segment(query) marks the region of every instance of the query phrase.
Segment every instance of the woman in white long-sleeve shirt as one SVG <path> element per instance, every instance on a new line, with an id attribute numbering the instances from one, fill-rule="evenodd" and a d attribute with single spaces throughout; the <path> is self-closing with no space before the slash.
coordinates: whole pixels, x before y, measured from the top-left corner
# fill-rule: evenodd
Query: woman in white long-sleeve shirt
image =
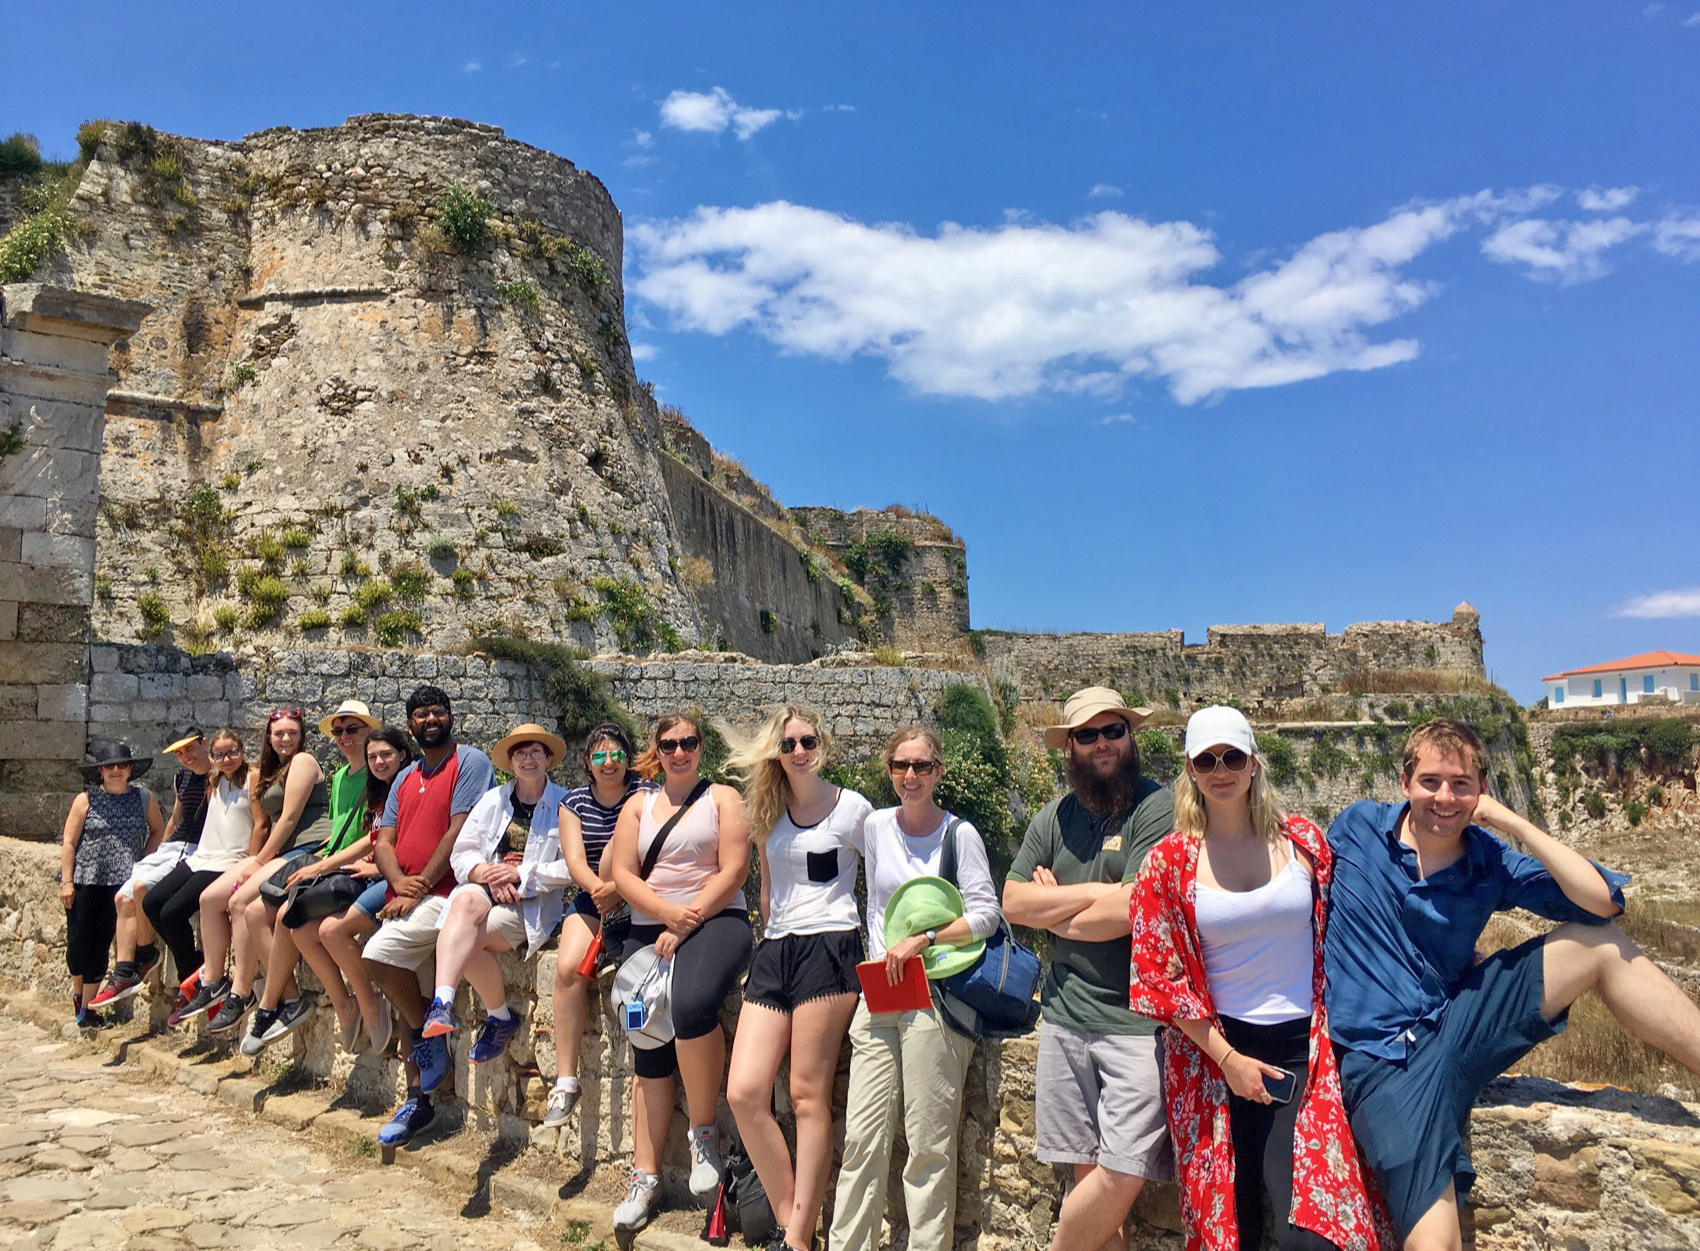
<path id="1" fill-rule="evenodd" d="M 956 1193 L 957 1152 L 963 1088 L 974 1042 L 950 1030 L 932 1008 L 870 1014 L 865 1001 L 858 1003 L 849 1031 L 853 1051 L 846 1115 L 846 1134 L 830 1242 L 835 1251 L 874 1251 L 885 1206 L 892 1143 L 900 1114 L 908 1150 L 903 1179 L 911 1251 L 947 1251 L 952 1244 Z M 869 959 L 885 959 L 889 981 L 899 982 L 904 964 L 932 945 L 963 946 L 988 937 L 997 927 L 1001 913 L 982 838 L 966 820 L 956 826 L 959 886 L 965 913 L 943 928 L 906 937 L 887 949 L 885 941 L 885 906 L 900 885 L 917 877 L 938 875 L 943 842 L 953 818 L 933 800 L 942 769 L 942 745 L 934 731 L 913 726 L 896 732 L 887 744 L 886 763 L 900 806 L 871 813 L 864 826 Z"/>
<path id="2" fill-rule="evenodd" d="M 488 1017 L 467 1058 L 476 1064 L 500 1057 L 518 1027 L 518 1019 L 509 1007 L 496 953 L 516 949 L 529 956 L 553 935 L 562 917 L 563 890 L 572 880 L 561 848 L 558 812 L 567 789 L 548 778 L 548 770 L 565 756 L 565 741 L 533 722 L 518 726 L 492 748 L 491 759 L 514 780 L 486 793 L 471 810 L 455 841 L 449 862 L 457 881 L 437 939 L 436 962 L 438 985 L 421 1034 L 427 1038 L 452 1033 L 458 1026 L 452 1009 L 456 990 L 463 975 L 484 1002 Z"/>

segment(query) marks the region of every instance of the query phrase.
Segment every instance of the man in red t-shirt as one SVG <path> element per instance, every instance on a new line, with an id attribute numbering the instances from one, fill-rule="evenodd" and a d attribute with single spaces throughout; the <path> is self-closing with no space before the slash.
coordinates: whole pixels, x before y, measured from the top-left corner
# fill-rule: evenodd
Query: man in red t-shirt
<path id="1" fill-rule="evenodd" d="M 433 962 L 437 933 L 454 880 L 448 865 L 455 838 L 475 803 L 494 784 L 494 770 L 485 752 L 455 743 L 450 696 L 435 686 L 421 686 L 407 699 L 408 728 L 423 754 L 395 778 L 376 838 L 373 855 L 390 888 L 378 916 L 380 928 L 368 941 L 361 955 L 373 982 L 388 996 L 409 1028 L 412 1044 L 406 1063 L 408 1097 L 378 1135 L 382 1145 L 403 1144 L 435 1119 L 429 1096 L 448 1075 L 450 1062 L 445 1038 L 420 1038 L 428 1002 L 421 986 L 434 985 Z"/>

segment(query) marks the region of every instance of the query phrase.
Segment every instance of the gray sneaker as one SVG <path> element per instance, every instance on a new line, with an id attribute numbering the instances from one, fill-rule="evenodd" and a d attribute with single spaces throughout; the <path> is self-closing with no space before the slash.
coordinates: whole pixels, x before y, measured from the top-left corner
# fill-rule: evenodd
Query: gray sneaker
<path id="1" fill-rule="evenodd" d="M 689 1187 L 693 1195 L 700 1201 L 711 1203 L 720 1184 L 724 1168 L 724 1163 L 717 1145 L 717 1135 L 714 1125 L 692 1129 L 690 1134 L 691 1152 L 693 1164 L 689 1177 Z"/>
<path id="2" fill-rule="evenodd" d="M 274 1018 L 262 1035 L 262 1042 L 269 1044 L 288 1035 L 305 1022 L 311 1014 L 311 1005 L 303 994 L 292 1000 L 282 1001 L 276 1010 Z"/>
<path id="3" fill-rule="evenodd" d="M 581 1091 L 577 1089 L 568 1090 L 557 1086 L 550 1093 L 544 1118 L 541 1123 L 543 1127 L 549 1128 L 558 1127 L 566 1123 L 580 1098 Z"/>
<path id="4" fill-rule="evenodd" d="M 253 994 L 243 995 L 232 992 L 224 1000 L 222 1004 L 209 1020 L 207 1028 L 209 1033 L 219 1035 L 227 1033 L 236 1027 L 255 1004 L 257 997 Z"/>
<path id="5" fill-rule="evenodd" d="M 615 1208 L 613 1215 L 613 1224 L 616 1231 L 634 1233 L 644 1228 L 652 1219 L 659 1187 L 659 1177 L 634 1169 L 626 1198 Z"/>

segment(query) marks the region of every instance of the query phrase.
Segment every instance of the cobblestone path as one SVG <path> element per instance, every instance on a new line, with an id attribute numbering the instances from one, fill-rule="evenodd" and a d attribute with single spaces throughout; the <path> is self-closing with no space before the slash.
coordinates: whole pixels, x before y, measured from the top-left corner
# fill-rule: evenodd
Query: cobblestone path
<path id="1" fill-rule="evenodd" d="M 452 1197 L 410 1169 L 390 1168 L 245 1115 L 176 1084 L 151 1081 L 76 1042 L 64 1040 L 10 1014 L 0 1017 L 0 1247 L 119 1248 L 141 1251 L 217 1248 L 331 1248 L 534 1251 L 562 1246 L 560 1234 L 535 1218 L 506 1213 L 482 1220 L 461 1217 Z"/>

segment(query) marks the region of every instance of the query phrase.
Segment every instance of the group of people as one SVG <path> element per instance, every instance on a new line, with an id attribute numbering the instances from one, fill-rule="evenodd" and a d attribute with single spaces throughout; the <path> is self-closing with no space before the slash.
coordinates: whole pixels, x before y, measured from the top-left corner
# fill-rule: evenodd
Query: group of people
<path id="1" fill-rule="evenodd" d="M 151 764 L 118 744 L 97 750 L 65 826 L 62 878 L 76 1014 L 84 1026 L 141 987 L 165 943 L 181 980 L 172 1023 L 202 1016 L 254 1055 L 310 1015 L 294 974 L 298 957 L 314 968 L 349 1049 L 384 1053 L 399 1017 L 408 1091 L 378 1139 L 406 1143 L 433 1121 L 432 1096 L 448 1077 L 459 983 L 468 982 L 485 1012 L 468 1060 L 500 1057 L 519 1026 L 496 955 L 559 944 L 553 1000 L 557 1076 L 543 1124 L 565 1125 L 579 1101 L 578 1064 L 600 946 L 620 964 L 634 1075 L 632 1180 L 612 1219 L 618 1233 L 640 1230 L 654 1215 L 678 1082 L 685 1093 L 693 1196 L 711 1200 L 726 1172 L 715 1117 L 723 1095 L 776 1218 L 773 1249 L 814 1247 L 833 1166 L 834 1078 L 846 1038 L 852 1055 L 829 1247 L 865 1251 L 879 1246 L 893 1143 L 901 1126 L 910 1247 L 929 1251 L 952 1246 L 962 1099 L 975 1042 L 930 1005 L 872 1010 L 873 989 L 971 965 L 1003 921 L 1048 932 L 1034 1115 L 1037 1157 L 1073 1171 L 1052 1236 L 1053 1251 L 1125 1247 L 1126 1216 L 1146 1180 L 1176 1179 L 1190 1248 L 1458 1248 L 1460 1206 L 1474 1177 L 1465 1144 L 1470 1106 L 1485 1083 L 1562 1026 L 1570 1003 L 1591 987 L 1632 1032 L 1700 1072 L 1700 1011 L 1613 925 L 1626 879 L 1588 861 L 1485 793 L 1486 748 L 1468 725 L 1436 719 L 1410 733 L 1397 804 L 1353 804 L 1327 831 L 1282 810 L 1249 722 L 1232 707 L 1203 708 L 1187 722 L 1184 769 L 1170 791 L 1143 774 L 1135 733 L 1151 714 L 1101 686 L 1075 693 L 1045 744 L 1062 755 L 1069 790 L 1034 815 L 1000 892 L 980 833 L 935 802 L 946 759 L 937 733 L 916 725 L 892 734 L 882 759 L 898 803 L 882 810 L 821 774 L 831 744 L 819 714 L 789 705 L 747 731 L 724 728 L 732 787 L 702 777 L 704 730 L 697 714 L 663 715 L 640 752 L 619 724 L 598 725 L 582 744 L 582 786 L 552 779 L 569 746 L 539 724 L 520 725 L 485 752 L 455 741 L 451 697 L 428 685 L 408 697 L 406 734 L 351 699 L 317 723 L 344 758 L 328 778 L 307 749 L 301 710 L 271 712 L 255 765 L 239 732 L 186 727 L 165 749 L 178 763 L 170 817 L 133 780 Z M 1548 935 L 1482 959 L 1474 946 L 1491 913 L 1515 906 L 1563 923 Z M 783 1066 L 795 1125 L 790 1144 L 774 1112 L 774 1087 Z M 664 1013 L 630 983 L 670 970 Z M 721 1012 L 741 984 L 743 1001 L 729 1049 Z"/>

